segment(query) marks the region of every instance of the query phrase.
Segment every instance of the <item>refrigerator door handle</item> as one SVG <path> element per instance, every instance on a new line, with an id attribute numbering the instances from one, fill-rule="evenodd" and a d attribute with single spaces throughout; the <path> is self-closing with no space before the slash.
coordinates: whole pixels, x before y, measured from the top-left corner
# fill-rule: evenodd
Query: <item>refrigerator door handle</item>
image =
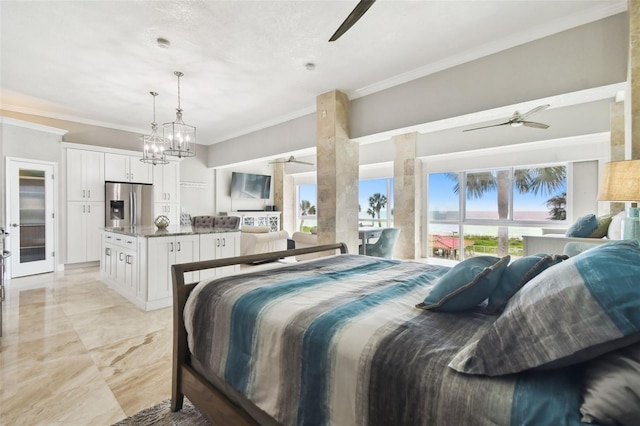
<path id="1" fill-rule="evenodd" d="M 132 208 L 132 213 L 131 222 L 132 226 L 136 226 L 137 224 L 137 198 L 136 193 L 137 192 L 133 191 L 131 192 L 132 204 L 131 202 Z"/>

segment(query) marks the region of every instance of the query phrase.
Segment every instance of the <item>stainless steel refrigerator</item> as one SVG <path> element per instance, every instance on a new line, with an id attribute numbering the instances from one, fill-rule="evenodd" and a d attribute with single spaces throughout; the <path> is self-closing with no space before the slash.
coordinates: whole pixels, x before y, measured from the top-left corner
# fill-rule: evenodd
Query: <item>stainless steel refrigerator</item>
<path id="1" fill-rule="evenodd" d="M 123 227 L 146 226 L 153 225 L 154 218 L 153 203 L 153 186 L 150 184 L 141 184 L 114 182 L 105 182 L 105 227 Z"/>

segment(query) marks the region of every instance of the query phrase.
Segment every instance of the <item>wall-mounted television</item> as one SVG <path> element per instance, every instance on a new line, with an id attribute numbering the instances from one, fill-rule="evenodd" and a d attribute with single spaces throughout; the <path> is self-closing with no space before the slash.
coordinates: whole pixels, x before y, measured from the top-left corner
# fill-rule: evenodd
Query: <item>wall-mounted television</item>
<path id="1" fill-rule="evenodd" d="M 252 174 L 246 173 L 232 172 L 231 187 L 231 199 L 269 199 L 270 197 L 271 176 L 267 175 Z"/>

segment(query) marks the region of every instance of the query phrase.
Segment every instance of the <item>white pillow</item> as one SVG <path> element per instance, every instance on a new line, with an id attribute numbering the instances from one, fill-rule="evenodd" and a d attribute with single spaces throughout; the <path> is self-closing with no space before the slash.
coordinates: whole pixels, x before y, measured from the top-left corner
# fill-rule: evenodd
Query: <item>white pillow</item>
<path id="1" fill-rule="evenodd" d="M 267 233 L 271 230 L 267 227 L 257 226 L 247 225 L 243 225 L 241 229 L 242 232 L 253 233 Z"/>
<path id="2" fill-rule="evenodd" d="M 621 240 L 622 238 L 621 230 L 623 217 L 624 218 L 627 212 L 623 211 L 613 216 L 613 217 L 608 229 L 607 238 L 614 240 Z"/>

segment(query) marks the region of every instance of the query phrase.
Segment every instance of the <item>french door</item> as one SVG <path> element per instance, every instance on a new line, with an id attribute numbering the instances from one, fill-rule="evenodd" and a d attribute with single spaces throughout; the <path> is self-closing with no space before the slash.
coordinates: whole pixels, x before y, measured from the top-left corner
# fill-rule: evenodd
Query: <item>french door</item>
<path id="1" fill-rule="evenodd" d="M 54 254 L 55 238 L 54 226 L 55 222 L 54 213 L 55 187 L 53 178 L 55 165 L 51 163 L 24 160 L 8 159 L 7 195 L 8 216 L 7 220 L 11 251 L 11 278 L 54 271 L 55 265 Z"/>

